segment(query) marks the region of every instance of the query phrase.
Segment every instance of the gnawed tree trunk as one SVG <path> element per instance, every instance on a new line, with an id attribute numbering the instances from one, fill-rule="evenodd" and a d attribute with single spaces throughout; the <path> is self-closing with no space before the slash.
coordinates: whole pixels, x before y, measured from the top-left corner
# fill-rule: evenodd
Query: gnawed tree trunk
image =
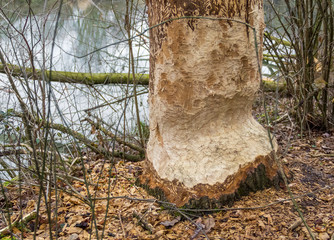
<path id="1" fill-rule="evenodd" d="M 267 131 L 253 119 L 251 112 L 252 104 L 260 83 L 253 31 L 242 24 L 231 21 L 221 20 L 217 21 L 201 19 L 182 19 L 172 21 L 151 30 L 150 35 L 150 137 L 147 150 L 147 160 L 139 180 L 141 184 L 163 198 L 175 203 L 179 206 L 202 207 L 217 207 L 231 202 L 235 199 L 252 191 L 278 184 L 280 177 L 277 166 L 271 155 L 273 150 L 269 140 Z M 263 2 L 259 0 L 227 0 L 223 1 L 185 0 L 147 0 L 150 27 L 172 18 L 186 16 L 202 16 L 227 17 L 249 23 L 257 29 L 258 49 L 262 50 L 262 38 L 264 27 Z M 275 151 L 277 146 L 274 139 Z"/>

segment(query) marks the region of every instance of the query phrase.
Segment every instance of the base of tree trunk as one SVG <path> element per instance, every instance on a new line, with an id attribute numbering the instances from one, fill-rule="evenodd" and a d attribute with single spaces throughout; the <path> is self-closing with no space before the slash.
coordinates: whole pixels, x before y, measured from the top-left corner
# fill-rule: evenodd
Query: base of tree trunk
<path id="1" fill-rule="evenodd" d="M 149 194 L 163 201 L 168 201 L 176 204 L 177 207 L 181 207 L 203 209 L 208 209 L 221 208 L 227 205 L 232 205 L 237 200 L 244 196 L 248 195 L 249 193 L 271 187 L 278 189 L 282 186 L 283 180 L 273 156 L 258 156 L 255 161 L 239 168 L 239 169 L 235 174 L 231 175 L 222 183 L 217 183 L 213 185 L 205 184 L 198 184 L 191 188 L 188 188 L 183 184 L 176 180 L 170 181 L 165 179 L 161 179 L 153 167 L 150 161 L 145 160 L 142 173 L 137 180 L 137 184 L 147 190 Z"/>

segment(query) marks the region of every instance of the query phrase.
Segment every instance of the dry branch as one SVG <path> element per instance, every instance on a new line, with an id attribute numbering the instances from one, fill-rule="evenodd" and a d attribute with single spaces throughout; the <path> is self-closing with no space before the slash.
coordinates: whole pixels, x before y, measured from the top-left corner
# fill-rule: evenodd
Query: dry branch
<path id="1" fill-rule="evenodd" d="M 77 140 L 84 144 L 94 152 L 98 154 L 100 154 L 108 158 L 112 155 L 112 153 L 103 148 L 100 148 L 98 144 L 97 144 L 93 141 L 90 140 L 82 134 L 61 124 L 57 124 L 48 122 L 44 120 L 35 118 L 31 120 L 33 121 L 38 125 L 42 124 L 44 127 L 48 126 L 48 127 L 59 131 L 63 133 L 65 133 L 73 137 Z M 132 155 L 119 151 L 114 151 L 112 156 L 116 157 L 123 158 L 129 161 L 137 162 L 142 160 L 142 156 Z M 13 112 L 12 114 L 13 116 L 22 118 L 24 114 L 17 112 Z"/>
<path id="2" fill-rule="evenodd" d="M 106 135 L 112 138 L 115 138 L 117 142 L 121 143 L 119 144 L 125 144 L 123 145 L 127 146 L 132 149 L 137 151 L 142 154 L 145 154 L 145 149 L 141 148 L 141 147 L 131 143 L 125 141 L 120 138 L 115 136 L 112 132 L 109 131 L 99 124 L 95 122 L 88 118 L 86 118 L 84 119 L 96 128 L 96 129 L 100 130 Z"/>
<path id="3" fill-rule="evenodd" d="M 150 224 L 145 220 L 143 215 L 135 211 L 133 211 L 133 216 L 137 218 L 138 220 L 138 224 L 143 227 L 143 229 L 148 231 L 152 234 L 154 231 L 154 229 L 152 225 Z"/>
<path id="4" fill-rule="evenodd" d="M 6 150 L 0 151 L 0 157 L 13 155 L 20 154 L 27 154 L 27 152 L 23 149 L 9 149 L 11 150 Z"/>

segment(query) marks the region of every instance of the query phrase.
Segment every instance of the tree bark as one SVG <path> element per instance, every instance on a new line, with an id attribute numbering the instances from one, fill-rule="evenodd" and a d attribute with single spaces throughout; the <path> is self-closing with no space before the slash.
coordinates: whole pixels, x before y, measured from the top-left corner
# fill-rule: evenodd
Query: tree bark
<path id="1" fill-rule="evenodd" d="M 277 148 L 276 140 L 273 140 L 274 149 L 270 144 L 267 131 L 253 119 L 251 112 L 252 103 L 260 84 L 260 79 L 254 38 L 252 30 L 244 24 L 223 20 L 216 21 L 203 19 L 179 19 L 153 28 L 150 33 L 150 137 L 147 149 L 147 160 L 139 182 L 161 198 L 175 203 L 179 206 L 202 207 L 216 207 L 229 203 L 250 192 L 274 185 L 278 186 L 280 176 L 272 154 Z M 257 0 L 227 0 L 223 1 L 183 0 L 147 0 L 150 27 L 172 18 L 187 16 L 208 16 L 233 19 L 245 22 L 257 29 L 258 48 L 261 52 L 264 28 L 263 1 Z"/>

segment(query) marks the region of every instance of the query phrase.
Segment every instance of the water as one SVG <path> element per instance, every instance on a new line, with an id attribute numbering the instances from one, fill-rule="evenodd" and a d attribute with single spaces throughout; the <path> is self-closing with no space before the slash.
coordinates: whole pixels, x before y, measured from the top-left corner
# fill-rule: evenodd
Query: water
<path id="1" fill-rule="evenodd" d="M 13 1 L 9 3 L 0 0 L 0 7 L 2 11 L 0 15 L 0 46 L 9 63 L 31 68 L 31 56 L 36 69 L 51 69 L 57 71 L 66 71 L 94 73 L 110 72 L 121 73 L 129 73 L 129 49 L 128 44 L 124 43 L 109 47 L 83 58 L 80 57 L 106 45 L 129 38 L 123 24 L 126 8 L 124 0 L 115 1 L 105 0 L 100 1 L 82 0 L 72 0 L 64 1 L 59 21 L 56 21 L 59 9 L 59 1 L 53 0 L 40 0 L 32 1 L 32 12 L 30 17 L 26 1 Z M 133 95 L 133 86 L 119 85 L 100 85 L 91 87 L 79 84 L 58 83 L 52 82 L 50 109 L 52 122 L 61 124 L 82 133 L 90 139 L 96 140 L 96 135 L 91 132 L 92 128 L 85 120 L 88 108 L 96 108 L 89 113 L 108 123 L 108 128 L 115 129 L 119 125 L 119 131 L 138 140 L 138 133 L 136 129 L 136 113 L 133 97 L 129 100 L 117 102 L 129 95 Z M 6 113 L 10 111 L 21 111 L 18 101 L 7 78 L 4 74 L 0 74 L 0 128 L 0 144 L 16 143 L 23 126 L 22 122 L 11 118 Z M 34 111 L 42 113 L 45 106 L 48 111 L 48 104 L 41 97 L 43 91 L 48 92 L 49 86 L 42 82 L 41 85 L 36 81 L 15 79 L 15 84 L 24 100 Z M 135 72 L 147 74 L 149 54 L 148 39 L 144 37 L 133 40 L 133 51 Z M 147 28 L 144 3 L 140 0 L 135 2 L 135 9 L 132 20 L 134 23 L 131 36 Z M 148 125 L 147 87 L 139 86 L 136 90 L 140 93 L 138 97 L 140 120 L 144 125 Z M 66 144 L 72 141 L 71 137 L 64 134 L 54 132 L 54 137 L 57 143 Z M 11 167 L 15 167 L 14 159 L 7 159 Z M 37 143 L 43 139 L 36 139 Z M 31 105 L 28 99 L 32 99 Z"/>

